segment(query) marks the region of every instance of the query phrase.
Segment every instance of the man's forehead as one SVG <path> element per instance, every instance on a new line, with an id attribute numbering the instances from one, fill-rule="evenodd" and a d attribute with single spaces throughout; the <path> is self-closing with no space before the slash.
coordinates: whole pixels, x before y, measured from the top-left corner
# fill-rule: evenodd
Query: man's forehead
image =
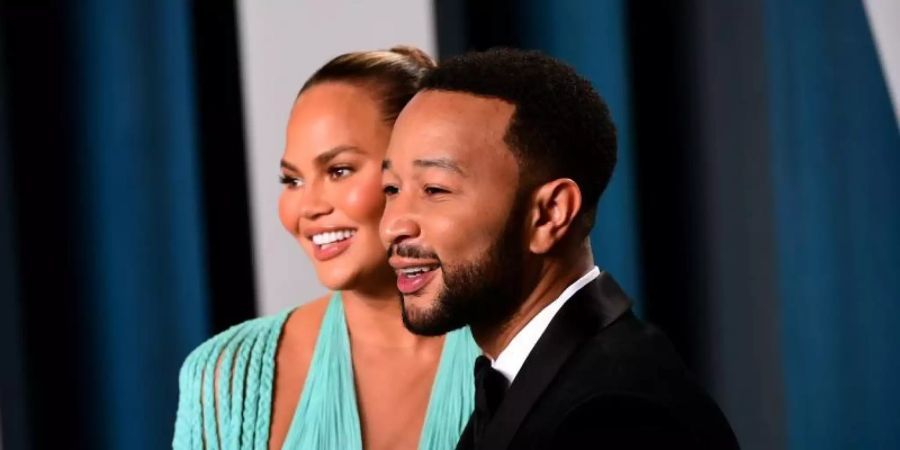
<path id="1" fill-rule="evenodd" d="M 438 171 L 470 179 L 483 177 L 486 172 L 506 172 L 507 166 L 515 170 L 516 162 L 503 139 L 515 107 L 501 100 L 456 92 L 427 90 L 416 95 L 398 117 L 385 158 L 384 169 L 392 171 L 400 171 L 412 174 L 417 172 Z"/>
<path id="2" fill-rule="evenodd" d="M 417 113 L 436 110 L 448 116 L 456 116 L 469 117 L 473 114 L 480 114 L 488 116 L 495 116 L 500 121 L 507 121 L 516 108 L 513 104 L 499 98 L 477 95 L 472 93 L 457 91 L 435 90 L 423 90 L 415 95 L 406 108 Z"/>
<path id="3" fill-rule="evenodd" d="M 388 152 L 381 168 L 396 175 L 404 174 L 410 176 L 424 175 L 430 173 L 441 173 L 462 179 L 471 181 L 491 179 L 497 181 L 505 181 L 513 184 L 518 175 L 518 165 L 513 153 L 503 148 L 488 148 L 454 147 L 453 149 L 431 150 L 424 148 L 411 149 L 407 151 Z"/>
<path id="4" fill-rule="evenodd" d="M 424 91 L 416 96 L 401 113 L 395 125 L 388 154 L 395 154 L 401 152 L 405 154 L 434 153 L 430 158 L 465 158 L 461 153 L 486 151 L 492 148 L 505 149 L 504 137 L 514 109 L 511 104 L 499 100 L 462 93 L 443 91 Z"/>

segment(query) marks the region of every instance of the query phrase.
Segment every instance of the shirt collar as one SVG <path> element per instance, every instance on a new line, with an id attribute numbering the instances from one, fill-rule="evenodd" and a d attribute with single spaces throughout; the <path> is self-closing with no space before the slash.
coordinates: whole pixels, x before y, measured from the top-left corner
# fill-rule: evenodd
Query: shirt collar
<path id="1" fill-rule="evenodd" d="M 525 325 L 513 338 L 492 363 L 492 367 L 504 375 L 511 385 L 528 356 L 552 320 L 565 303 L 579 290 L 599 276 L 601 270 L 595 265 L 591 270 L 570 285 L 552 302 L 546 306 Z"/>

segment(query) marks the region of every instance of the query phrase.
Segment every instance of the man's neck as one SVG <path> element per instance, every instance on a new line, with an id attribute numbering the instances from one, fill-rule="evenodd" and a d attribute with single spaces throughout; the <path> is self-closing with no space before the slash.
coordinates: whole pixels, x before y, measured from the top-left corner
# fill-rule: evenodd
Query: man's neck
<path id="1" fill-rule="evenodd" d="M 593 267 L 593 261 L 589 252 L 587 255 L 573 258 L 556 258 L 546 261 L 537 273 L 537 282 L 533 288 L 523 294 L 525 297 L 519 307 L 505 323 L 498 325 L 480 327 L 472 326 L 473 336 L 484 353 L 494 360 L 505 349 L 513 338 L 543 309 L 557 298 L 570 285 L 577 280 Z"/>

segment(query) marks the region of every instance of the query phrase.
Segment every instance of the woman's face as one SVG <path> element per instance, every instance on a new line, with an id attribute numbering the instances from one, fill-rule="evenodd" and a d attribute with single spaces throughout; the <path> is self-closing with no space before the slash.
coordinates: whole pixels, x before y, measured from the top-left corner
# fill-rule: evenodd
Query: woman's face
<path id="1" fill-rule="evenodd" d="M 354 289 L 361 282 L 370 282 L 389 270 L 386 264 L 386 252 L 379 240 L 378 225 L 385 205 L 381 184 L 381 166 L 391 129 L 382 119 L 378 104 L 370 91 L 363 87 L 341 82 L 323 82 L 304 91 L 295 102 L 291 112 L 281 170 L 284 187 L 279 200 L 279 216 L 283 225 L 297 240 L 312 260 L 320 282 L 330 289 Z"/>

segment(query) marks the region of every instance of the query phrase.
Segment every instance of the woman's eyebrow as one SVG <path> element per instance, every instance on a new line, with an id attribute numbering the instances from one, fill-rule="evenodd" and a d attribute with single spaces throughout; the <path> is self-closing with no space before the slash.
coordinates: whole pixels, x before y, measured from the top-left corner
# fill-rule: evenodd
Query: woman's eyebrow
<path id="1" fill-rule="evenodd" d="M 338 146 L 319 155 L 315 157 L 314 161 L 316 165 L 321 166 L 327 165 L 330 161 L 339 155 L 346 152 L 350 152 L 363 153 L 358 147 L 352 146 Z"/>

